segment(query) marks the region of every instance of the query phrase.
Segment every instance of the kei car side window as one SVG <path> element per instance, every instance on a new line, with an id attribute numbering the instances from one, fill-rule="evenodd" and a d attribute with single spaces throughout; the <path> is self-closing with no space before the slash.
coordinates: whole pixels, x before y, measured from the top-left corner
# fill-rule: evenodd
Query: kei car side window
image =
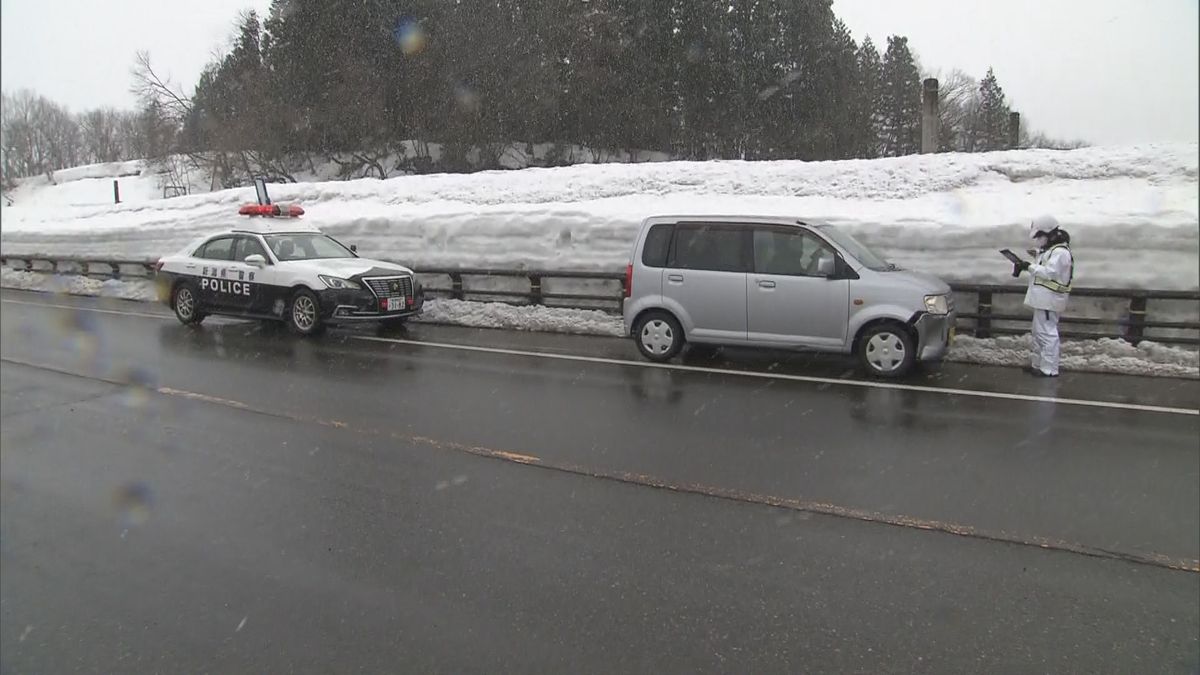
<path id="1" fill-rule="evenodd" d="M 834 251 L 822 240 L 812 233 L 795 229 L 756 229 L 754 233 L 754 249 L 755 271 L 760 274 L 800 276 L 819 276 L 817 269 L 820 257 L 835 257 Z"/>
<path id="2" fill-rule="evenodd" d="M 204 259 L 221 260 L 232 260 L 234 237 L 221 237 L 210 241 L 200 247 L 195 253 L 195 257 Z"/>
<path id="3" fill-rule="evenodd" d="M 749 242 L 751 232 L 750 228 L 703 224 L 705 225 L 681 225 L 676 227 L 674 241 L 670 255 L 669 266 L 680 269 L 688 269 L 731 272 L 750 272 L 750 259 Z"/>

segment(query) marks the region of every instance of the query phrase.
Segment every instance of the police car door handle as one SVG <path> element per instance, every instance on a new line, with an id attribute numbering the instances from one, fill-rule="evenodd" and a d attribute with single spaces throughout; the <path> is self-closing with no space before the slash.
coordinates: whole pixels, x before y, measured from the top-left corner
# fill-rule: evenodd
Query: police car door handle
<path id="1" fill-rule="evenodd" d="M 682 274 L 669 274 L 668 279 L 670 282 L 681 283 L 685 280 Z"/>
<path id="2" fill-rule="evenodd" d="M 774 281 L 766 280 L 759 280 L 758 283 L 759 287 L 766 289 L 772 289 L 776 287 L 776 283 Z"/>

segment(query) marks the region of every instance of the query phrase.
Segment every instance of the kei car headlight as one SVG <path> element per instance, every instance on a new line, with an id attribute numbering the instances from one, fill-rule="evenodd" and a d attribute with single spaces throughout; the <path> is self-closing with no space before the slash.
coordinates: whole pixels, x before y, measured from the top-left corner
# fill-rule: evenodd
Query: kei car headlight
<path id="1" fill-rule="evenodd" d="M 930 295 L 924 297 L 926 311 L 932 314 L 943 315 L 948 314 L 948 300 L 946 295 Z"/>
<path id="2" fill-rule="evenodd" d="M 340 278 L 324 275 L 318 275 L 319 279 L 328 287 L 332 289 L 351 290 L 356 290 L 362 287 L 356 282 Z"/>

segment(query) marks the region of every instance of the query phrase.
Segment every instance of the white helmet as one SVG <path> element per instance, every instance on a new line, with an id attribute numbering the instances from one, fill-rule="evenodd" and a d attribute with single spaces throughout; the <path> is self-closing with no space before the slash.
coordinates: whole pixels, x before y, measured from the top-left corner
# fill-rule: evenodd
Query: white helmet
<path id="1" fill-rule="evenodd" d="M 1034 218 L 1030 224 L 1030 239 L 1036 239 L 1039 234 L 1043 234 L 1048 235 L 1059 228 L 1059 224 L 1057 220 L 1054 216 L 1046 214 Z"/>

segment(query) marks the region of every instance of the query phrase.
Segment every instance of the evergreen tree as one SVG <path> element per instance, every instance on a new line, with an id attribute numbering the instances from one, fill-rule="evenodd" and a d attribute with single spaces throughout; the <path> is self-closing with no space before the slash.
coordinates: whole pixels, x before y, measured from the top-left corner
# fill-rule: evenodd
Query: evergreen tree
<path id="1" fill-rule="evenodd" d="M 1009 113 L 1004 93 L 995 76 L 991 67 L 979 84 L 979 107 L 976 119 L 977 128 L 976 135 L 976 149 L 980 151 L 1002 150 L 1008 148 L 1008 135 L 1007 130 Z"/>
<path id="2" fill-rule="evenodd" d="M 882 62 L 875 44 L 868 35 L 863 41 L 856 54 L 857 68 L 857 80 L 855 89 L 856 101 L 848 121 L 854 141 L 851 157 L 870 158 L 878 157 L 881 151 L 882 100 Z"/>
<path id="3" fill-rule="evenodd" d="M 884 156 L 900 156 L 918 152 L 920 137 L 920 112 L 921 78 L 906 37 L 890 35 L 883 61 L 880 106 L 881 151 Z"/>
<path id="4" fill-rule="evenodd" d="M 325 0 L 273 0 L 265 23 L 251 12 L 240 21 L 229 51 L 205 70 L 181 113 L 170 96 L 175 150 L 237 159 L 221 176 L 235 182 L 269 164 L 276 175 L 286 175 L 285 159 L 314 152 L 340 162 L 345 175 L 391 175 L 396 171 L 470 170 L 495 167 L 516 142 L 556 144 L 548 163 L 567 163 L 622 155 L 621 150 L 662 150 L 682 158 L 815 159 L 904 155 L 919 150 L 921 78 L 906 37 L 890 36 L 883 57 L 869 37 L 857 46 L 847 27 L 834 16 L 829 0 L 414 0 L 361 0 L 332 4 Z M 1007 114 L 1002 92 L 991 73 L 984 83 L 942 97 L 939 150 L 966 150 L 1005 147 Z M 5 175 L 27 169 L 6 158 L 31 154 L 16 150 L 21 124 L 5 123 Z M 75 144 L 66 125 L 56 124 L 62 133 L 38 136 L 47 148 L 51 137 L 68 157 Z M 153 135 L 125 120 L 126 138 L 152 139 Z M 99 147 L 107 145 L 99 119 L 88 122 Z M 444 149 L 436 164 L 432 143 Z"/>

